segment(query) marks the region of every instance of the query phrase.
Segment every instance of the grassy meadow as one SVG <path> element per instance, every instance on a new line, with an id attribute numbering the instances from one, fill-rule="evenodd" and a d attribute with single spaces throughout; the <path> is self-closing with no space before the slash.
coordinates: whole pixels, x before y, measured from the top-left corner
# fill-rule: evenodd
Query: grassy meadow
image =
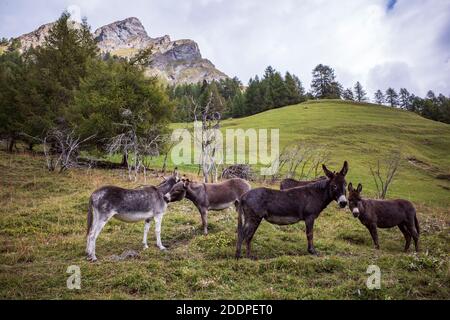
<path id="1" fill-rule="evenodd" d="M 97 242 L 97 263 L 88 263 L 84 256 L 87 206 L 90 194 L 100 186 L 111 184 L 132 188 L 145 183 L 142 178 L 136 182 L 128 182 L 122 170 L 74 170 L 61 174 L 46 172 L 42 156 L 25 153 L 8 154 L 0 150 L 0 299 L 390 299 L 450 299 L 450 181 L 435 178 L 450 173 L 450 126 L 424 119 L 414 114 L 377 106 L 350 104 L 330 101 L 286 107 L 246 118 L 224 121 L 224 128 L 280 128 L 281 147 L 300 141 L 329 146 L 332 155 L 329 167 L 338 171 L 344 159 L 350 162 L 350 170 L 347 181 L 363 182 L 366 195 L 373 195 L 375 191 L 368 167 L 376 159 L 386 157 L 393 148 L 401 148 L 404 159 L 389 194 L 390 198 L 402 197 L 414 201 L 421 226 L 421 253 L 403 253 L 404 239 L 399 229 L 379 230 L 381 251 L 374 250 L 369 232 L 347 210 L 340 210 L 334 202 L 317 218 L 315 226 L 315 245 L 321 255 L 312 257 L 307 253 L 304 223 L 282 227 L 263 222 L 255 236 L 252 247 L 259 260 L 234 260 L 236 219 L 235 210 L 209 213 L 210 235 L 202 236 L 200 216 L 195 207 L 188 201 L 170 204 L 162 225 L 162 242 L 169 250 L 161 253 L 156 247 L 154 233 L 149 233 L 150 249 L 142 251 L 143 223 L 129 224 L 113 220 L 106 225 Z M 81 290 L 67 290 L 67 268 L 70 264 L 80 266 L 82 279 Z M 378 265 L 381 269 L 381 290 L 369 290 L 366 286 L 368 265 Z M 140 252 L 137 258 L 116 262 L 111 257 L 129 249 Z M 158 184 L 159 178 L 149 177 L 147 183 Z M 189 172 L 192 167 L 180 168 Z M 154 164 L 160 166 L 160 158 Z"/>

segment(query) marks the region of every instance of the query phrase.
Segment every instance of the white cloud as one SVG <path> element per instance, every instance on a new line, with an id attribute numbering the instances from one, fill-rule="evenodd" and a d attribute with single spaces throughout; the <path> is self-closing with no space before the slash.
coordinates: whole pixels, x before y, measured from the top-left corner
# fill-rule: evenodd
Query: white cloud
<path id="1" fill-rule="evenodd" d="M 283 72 L 287 70 L 299 75 L 308 88 L 311 78 L 311 70 L 319 63 L 328 64 L 335 68 L 338 78 L 345 87 L 350 87 L 358 80 L 362 82 L 371 94 L 377 89 L 406 87 L 420 95 L 424 95 L 428 89 L 450 95 L 450 0 L 398 0 L 393 10 L 387 10 L 388 0 L 305 0 L 301 1 L 291 0 L 266 1 L 260 0 L 168 0 L 164 1 L 150 0 L 101 0 L 31 1 L 17 0 L 4 9 L 0 3 L 0 18 L 14 16 L 19 22 L 32 12 L 34 16 L 56 16 L 68 5 L 80 6 L 82 16 L 86 16 L 94 28 L 132 15 L 140 18 L 151 36 L 170 35 L 172 39 L 190 38 L 198 42 L 203 56 L 209 59 L 219 68 L 231 76 L 237 75 L 244 83 L 254 74 L 261 74 L 268 64 Z M 28 30 L 22 30 L 23 24 L 18 23 L 8 26 L 0 26 L 0 37 L 5 29 L 10 34 L 15 27 L 17 33 L 5 36 L 17 35 L 33 28 L 27 25 Z M 42 2 L 46 3 L 38 10 L 34 9 Z"/>
<path id="2" fill-rule="evenodd" d="M 82 22 L 81 9 L 78 5 L 69 5 L 66 10 L 70 15 L 70 19 L 77 22 Z"/>

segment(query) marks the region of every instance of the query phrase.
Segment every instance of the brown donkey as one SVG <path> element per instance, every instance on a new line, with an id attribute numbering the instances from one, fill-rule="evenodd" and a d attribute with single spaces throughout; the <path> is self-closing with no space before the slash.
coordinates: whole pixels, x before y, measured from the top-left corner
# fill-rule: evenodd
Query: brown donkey
<path id="1" fill-rule="evenodd" d="M 414 239 L 416 251 L 419 252 L 419 236 L 420 230 L 415 208 L 411 202 L 404 200 L 370 200 L 361 198 L 362 186 L 360 183 L 357 189 L 354 189 L 351 182 L 348 187 L 349 193 L 349 207 L 355 218 L 358 218 L 362 224 L 366 226 L 370 233 L 377 250 L 379 247 L 377 228 L 391 228 L 398 226 L 404 236 L 406 241 L 405 248 L 406 253 L 411 245 L 411 238 Z"/>
<path id="2" fill-rule="evenodd" d="M 264 188 L 253 189 L 242 196 L 238 205 L 238 232 L 236 252 L 236 258 L 240 258 L 242 244 L 245 240 L 247 247 L 247 257 L 251 258 L 251 242 L 254 235 L 262 220 L 264 219 L 273 224 L 282 225 L 288 225 L 296 223 L 300 221 L 305 221 L 308 244 L 308 252 L 311 254 L 317 254 L 313 244 L 313 233 L 314 221 L 320 214 L 332 201 L 336 201 L 341 208 L 345 208 L 347 204 L 346 193 L 346 184 L 345 177 L 348 171 L 348 164 L 346 160 L 340 173 L 333 173 L 323 164 L 323 169 L 327 177 L 327 179 L 316 182 L 303 187 L 299 187 L 284 191 L 275 190 Z"/>
<path id="3" fill-rule="evenodd" d="M 200 183 L 192 182 L 188 179 L 184 179 L 173 187 L 171 191 L 166 195 L 170 202 L 180 201 L 185 197 L 192 202 L 196 206 L 200 213 L 204 230 L 204 234 L 208 235 L 208 222 L 207 220 L 208 210 L 220 211 L 234 206 L 241 196 L 251 189 L 250 183 L 240 178 L 235 178 L 219 183 Z"/>

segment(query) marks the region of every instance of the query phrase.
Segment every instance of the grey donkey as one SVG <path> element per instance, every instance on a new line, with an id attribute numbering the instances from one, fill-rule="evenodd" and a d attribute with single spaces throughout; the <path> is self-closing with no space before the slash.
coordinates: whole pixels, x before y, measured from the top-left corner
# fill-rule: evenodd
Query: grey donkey
<path id="1" fill-rule="evenodd" d="M 147 186 L 136 189 L 125 189 L 113 186 L 105 186 L 95 191 L 90 197 L 87 221 L 87 244 L 86 249 L 87 259 L 93 262 L 97 260 L 95 251 L 96 247 L 96 241 L 101 231 L 108 221 L 113 217 L 121 221 L 132 223 L 145 220 L 143 241 L 144 249 L 148 249 L 147 239 L 147 235 L 150 228 L 150 223 L 153 218 L 155 221 L 155 226 L 156 242 L 159 249 L 163 250 L 167 249 L 162 245 L 160 236 L 161 230 L 161 223 L 169 201 L 166 195 L 179 180 L 179 175 L 176 168 L 172 175 L 158 186 Z"/>

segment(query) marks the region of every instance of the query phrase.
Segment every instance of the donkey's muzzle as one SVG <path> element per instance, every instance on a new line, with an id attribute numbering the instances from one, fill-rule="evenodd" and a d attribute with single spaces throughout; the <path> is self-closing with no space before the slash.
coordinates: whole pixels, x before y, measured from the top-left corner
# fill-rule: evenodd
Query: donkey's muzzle
<path id="1" fill-rule="evenodd" d="M 343 195 L 339 197 L 338 201 L 337 201 L 339 205 L 341 208 L 345 208 L 347 206 L 347 202 L 348 203 L 346 198 L 345 195 Z"/>

